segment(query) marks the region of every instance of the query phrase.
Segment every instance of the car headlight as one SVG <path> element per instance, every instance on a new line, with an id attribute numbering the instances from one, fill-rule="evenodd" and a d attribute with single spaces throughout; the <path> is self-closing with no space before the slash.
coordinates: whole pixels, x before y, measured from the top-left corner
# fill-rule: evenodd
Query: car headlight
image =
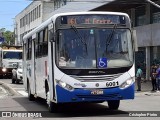
<path id="1" fill-rule="evenodd" d="M 121 89 L 124 89 L 128 87 L 134 83 L 135 81 L 135 77 L 131 77 L 133 78 L 128 79 L 119 86 Z"/>
<path id="2" fill-rule="evenodd" d="M 2 68 L 2 71 L 5 72 L 8 70 L 6 68 Z"/>
<path id="3" fill-rule="evenodd" d="M 63 88 L 69 90 L 69 91 L 73 91 L 74 89 L 72 86 L 62 81 L 58 80 L 56 80 L 57 84 Z"/>

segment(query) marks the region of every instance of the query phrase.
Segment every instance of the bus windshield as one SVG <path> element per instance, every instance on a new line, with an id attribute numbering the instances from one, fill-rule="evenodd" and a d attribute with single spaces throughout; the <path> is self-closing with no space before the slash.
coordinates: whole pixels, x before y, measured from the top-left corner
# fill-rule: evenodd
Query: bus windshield
<path id="1" fill-rule="evenodd" d="M 22 52 L 18 52 L 8 51 L 4 51 L 3 54 L 3 59 L 22 59 Z"/>
<path id="2" fill-rule="evenodd" d="M 106 68 L 110 68 L 127 67 L 132 65 L 133 63 L 133 52 L 131 38 L 131 33 L 129 29 L 112 28 L 97 28 L 91 29 L 87 28 L 83 29 L 78 29 L 75 27 L 71 27 L 71 29 L 67 29 L 59 30 L 58 34 L 57 49 L 57 63 L 60 68 L 73 69 L 85 69 Z"/>

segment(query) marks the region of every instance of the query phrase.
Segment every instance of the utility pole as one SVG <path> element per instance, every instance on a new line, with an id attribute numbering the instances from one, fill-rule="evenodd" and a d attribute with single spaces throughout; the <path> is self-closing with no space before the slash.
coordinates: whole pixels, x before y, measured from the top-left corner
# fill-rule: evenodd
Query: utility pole
<path id="1" fill-rule="evenodd" d="M 159 8 L 160 8 L 160 5 L 159 5 L 154 2 L 150 0 L 146 0 L 146 1 L 155 6 Z"/>

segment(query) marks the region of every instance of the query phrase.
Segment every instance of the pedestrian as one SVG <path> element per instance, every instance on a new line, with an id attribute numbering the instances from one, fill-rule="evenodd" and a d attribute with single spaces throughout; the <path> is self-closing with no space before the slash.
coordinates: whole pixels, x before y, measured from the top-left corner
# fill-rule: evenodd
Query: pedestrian
<path id="1" fill-rule="evenodd" d="M 160 89 L 160 65 L 158 63 L 156 72 L 157 80 L 157 91 L 159 91 Z"/>
<path id="2" fill-rule="evenodd" d="M 156 73 L 157 67 L 154 63 L 151 67 L 151 76 L 152 86 L 152 90 L 150 91 L 154 91 L 157 90 L 156 77 Z"/>
<path id="3" fill-rule="evenodd" d="M 141 91 L 141 78 L 143 73 L 141 67 L 140 69 L 140 65 L 138 65 L 137 68 L 136 76 L 137 78 L 137 87 L 138 87 L 137 91 Z"/>

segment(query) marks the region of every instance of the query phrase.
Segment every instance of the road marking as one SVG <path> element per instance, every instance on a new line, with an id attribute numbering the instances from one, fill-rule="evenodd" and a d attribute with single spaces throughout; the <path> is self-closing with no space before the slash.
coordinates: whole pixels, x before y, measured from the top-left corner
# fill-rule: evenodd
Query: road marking
<path id="1" fill-rule="evenodd" d="M 24 96 L 28 96 L 28 93 L 24 91 L 19 91 L 17 92 Z"/>
<path id="2" fill-rule="evenodd" d="M 0 87 L 0 90 L 1 92 L 6 94 L 8 92 L 2 87 Z"/>

